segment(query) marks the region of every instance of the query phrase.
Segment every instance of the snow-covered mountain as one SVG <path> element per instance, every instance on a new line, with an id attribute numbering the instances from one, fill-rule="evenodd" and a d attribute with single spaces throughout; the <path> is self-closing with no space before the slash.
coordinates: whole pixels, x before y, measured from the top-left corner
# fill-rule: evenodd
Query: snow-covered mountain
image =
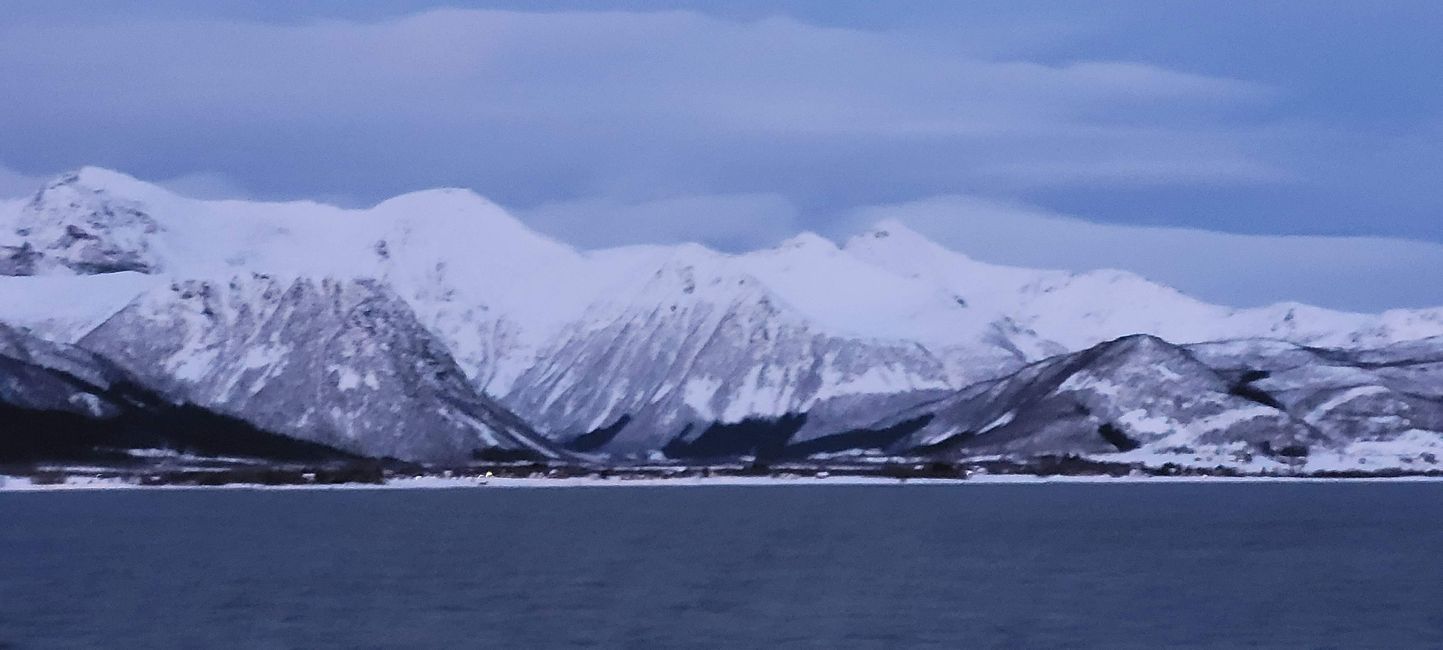
<path id="1" fill-rule="evenodd" d="M 176 400 L 190 401 L 289 435 L 371 455 L 448 461 L 484 450 L 559 455 L 557 445 L 607 453 L 691 455 L 756 453 L 764 445 L 834 451 L 865 439 L 867 446 L 927 445 L 985 425 L 1013 410 L 1008 396 L 1052 391 L 1013 372 L 1059 374 L 1080 363 L 1067 352 L 1120 360 L 1113 371 L 1085 366 L 1127 389 L 1080 401 L 1110 423 L 1159 399 L 1176 407 L 1157 416 L 1155 430 L 1130 433 L 1140 450 L 1169 445 L 1161 427 L 1209 427 L 1258 405 L 1231 393 L 1227 371 L 1205 361 L 1204 348 L 1172 354 L 1172 345 L 1234 340 L 1217 346 L 1264 365 L 1277 345 L 1396 350 L 1443 333 L 1443 309 L 1353 315 L 1294 304 L 1243 310 L 1211 305 L 1123 271 L 1071 273 L 995 266 L 952 252 L 895 223 L 884 223 L 840 246 L 806 233 L 770 249 L 732 256 L 691 244 L 580 251 L 535 233 L 497 206 L 467 190 L 422 190 L 358 210 L 318 204 L 195 200 L 111 171 L 88 168 L 54 179 L 28 200 L 0 203 L 0 321 L 97 352 Z M 1062 416 L 1046 406 L 1075 399 L 1070 390 L 1004 428 L 1018 438 L 989 451 L 1107 450 L 1092 416 Z M 1271 448 L 1376 434 L 1261 416 L 1232 423 L 1219 436 Z M 1427 413 L 1437 396 L 1430 392 L 1413 410 Z M 1419 432 L 1440 428 L 1420 419 Z"/>
<path id="2" fill-rule="evenodd" d="M 562 454 L 508 410 L 475 391 L 443 346 L 386 287 L 373 280 L 335 281 L 255 275 L 226 281 L 179 281 L 146 293 L 83 337 L 78 344 L 114 361 L 164 394 L 247 420 L 264 429 L 364 455 L 434 462 L 458 462 L 475 456 L 553 458 Z"/>
<path id="3" fill-rule="evenodd" d="M 33 274 L 82 298 L 82 283 L 54 278 L 90 271 L 73 263 L 69 241 L 42 235 L 32 224 L 71 210 L 83 241 L 117 242 L 102 249 L 114 257 L 86 262 L 131 271 L 128 285 L 91 302 L 94 311 L 53 316 L 32 308 L 1 316 L 69 340 L 119 307 L 113 293 L 145 291 L 167 280 L 202 279 L 222 284 L 251 272 L 314 278 L 375 278 L 407 303 L 420 323 L 437 336 L 475 386 L 558 438 L 568 439 L 626 419 L 625 435 L 616 435 L 615 446 L 640 452 L 711 424 L 802 412 L 833 396 L 876 395 L 892 402 L 899 394 L 953 388 L 1061 350 L 1007 321 L 980 322 L 945 296 L 858 260 L 817 236 L 802 236 L 771 251 L 727 256 L 698 246 L 642 247 L 583 253 L 531 232 L 493 204 L 463 190 L 434 190 L 405 195 L 362 211 L 304 203 L 275 204 L 192 200 L 106 170 L 86 169 L 56 180 L 14 210 L 5 245 L 27 264 L 11 264 L 13 274 Z M 33 280 L 9 278 L 0 289 L 23 294 Z M 106 214 L 125 214 L 124 220 L 107 221 Z"/>
<path id="4" fill-rule="evenodd" d="M 833 399 L 896 401 L 901 395 L 917 399 L 1005 371 L 1061 349 L 1005 322 L 978 322 L 946 296 L 856 260 L 819 236 L 803 234 L 773 249 L 737 256 L 725 255 L 697 246 L 624 248 L 588 254 L 588 263 L 622 279 L 569 324 L 510 389 L 503 400 L 550 432 L 575 435 L 625 422 L 608 446 L 611 451 L 642 451 L 692 439 L 714 423 L 729 424 L 806 413 Z M 814 424 L 799 430 L 798 439 L 824 436 L 843 423 Z"/>
<path id="5" fill-rule="evenodd" d="M 1352 350 L 1322 349 L 1269 340 L 1248 340 L 1196 345 L 1187 348 L 1195 357 L 1241 386 L 1244 393 L 1281 409 L 1326 437 L 1331 443 L 1310 456 L 1309 464 L 1315 468 L 1367 469 L 1368 465 L 1395 467 L 1443 466 L 1443 457 L 1443 337 L 1392 344 L 1381 348 Z"/>
<path id="6" fill-rule="evenodd" d="M 999 380 L 980 383 L 941 401 L 900 417 L 905 420 L 924 414 L 932 418 L 903 444 L 912 447 L 930 447 L 967 455 L 1028 455 L 1050 453 L 1101 454 L 1140 451 L 1157 454 L 1187 454 L 1226 451 L 1287 450 L 1325 443 L 1329 438 L 1274 405 L 1262 403 L 1183 349 L 1150 335 L 1136 335 L 1107 342 L 1080 352 L 1054 357 Z"/>
<path id="7" fill-rule="evenodd" d="M 894 453 L 922 453 L 956 457 L 1023 457 L 1047 454 L 1074 454 L 1119 461 L 1253 469 L 1360 470 L 1384 468 L 1443 469 L 1443 339 L 1431 339 L 1360 351 L 1314 348 L 1275 340 L 1257 339 L 1179 346 L 1149 335 L 1132 335 L 1030 365 L 1009 376 L 976 384 L 943 398 L 879 418 L 866 428 L 895 434 L 878 442 Z"/>
<path id="8" fill-rule="evenodd" d="M 913 341 L 863 339 L 836 334 L 787 305 L 756 278 L 738 271 L 732 261 L 707 250 L 683 247 L 630 289 L 594 305 L 543 353 L 539 363 L 521 377 L 506 400 L 553 432 L 584 433 L 626 420 L 607 448 L 618 452 L 658 449 L 674 439 L 701 433 L 711 422 L 734 423 L 750 418 L 776 418 L 809 410 L 822 400 L 849 394 L 892 394 L 949 388 L 949 377 L 941 360 Z"/>
<path id="9" fill-rule="evenodd" d="M 332 448 L 276 435 L 235 419 L 190 405 L 173 403 L 104 358 L 77 347 L 46 341 L 25 331 L 0 325 L 0 463 L 47 461 L 124 461 L 161 450 L 182 454 L 251 458 L 269 461 L 315 461 L 348 458 L 348 454 Z"/>
<path id="10" fill-rule="evenodd" d="M 1443 335 L 1443 308 L 1420 310 L 1395 310 L 1377 314 L 1347 313 L 1292 303 L 1243 310 L 1209 304 L 1126 271 L 1102 270 L 1079 273 L 1025 269 L 986 264 L 940 246 L 898 222 L 888 220 L 847 241 L 845 249 L 862 260 L 956 295 L 984 319 L 1004 316 L 1073 351 L 1132 334 L 1145 333 L 1178 343 L 1269 337 L 1304 344 L 1338 347 L 1377 346 Z"/>

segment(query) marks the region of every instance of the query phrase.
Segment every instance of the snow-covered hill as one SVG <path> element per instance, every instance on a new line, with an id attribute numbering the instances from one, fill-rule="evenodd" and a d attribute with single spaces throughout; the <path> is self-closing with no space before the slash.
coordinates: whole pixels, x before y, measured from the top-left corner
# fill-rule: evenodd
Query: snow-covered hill
<path id="1" fill-rule="evenodd" d="M 267 430 L 361 454 L 418 461 L 457 462 L 479 455 L 540 458 L 561 456 L 552 445 L 507 410 L 473 389 L 444 347 L 387 288 L 373 280 L 336 281 L 256 275 L 224 281 L 179 281 L 145 294 L 84 336 L 78 344 L 116 362 L 164 394 L 244 419 Z"/>
<path id="2" fill-rule="evenodd" d="M 1147 334 L 1177 344 L 1238 340 L 1214 350 L 1253 346 L 1257 357 L 1275 345 L 1389 349 L 1443 334 L 1443 309 L 1353 315 L 1294 304 L 1243 310 L 1208 304 L 1124 271 L 1072 273 L 986 265 L 934 244 L 898 223 L 883 223 L 839 246 L 806 232 L 774 248 L 731 256 L 693 244 L 580 251 L 535 233 L 500 208 L 466 189 L 413 192 L 361 210 L 319 204 L 195 200 L 108 170 L 87 168 L 51 181 L 28 200 L 0 203 L 0 320 L 60 342 L 74 342 L 114 360 L 173 398 L 193 401 L 287 434 L 369 454 L 449 460 L 484 449 L 562 453 L 532 431 L 572 448 L 626 454 L 755 452 L 749 437 L 782 435 L 795 448 L 830 449 L 872 430 L 890 414 L 914 412 L 941 398 L 970 403 L 986 382 L 1130 335 Z M 1188 354 L 1164 364 L 1187 379 L 1179 386 L 1137 375 L 1138 385 L 1087 407 L 1097 413 L 1199 391 L 1218 400 L 1160 415 L 1169 427 L 1235 410 L 1223 374 Z M 1071 440 L 1065 416 L 1043 428 L 1040 414 L 1011 426 L 1020 438 L 998 450 L 1091 449 L 1097 438 Z M 1273 445 L 1318 434 L 1332 440 L 1374 433 L 1312 425 L 1306 432 L 1265 419 L 1272 433 L 1227 429 L 1239 439 Z M 1140 338 L 1117 352 L 1128 369 L 1172 348 Z M 913 436 L 933 436 L 950 421 L 933 411 L 934 421 Z M 1138 439 L 1140 448 L 1163 443 L 1162 429 Z M 1426 413 L 1437 398 L 1426 397 L 1412 409 Z M 1424 417 L 1418 431 L 1438 430 Z"/>
<path id="3" fill-rule="evenodd" d="M 699 248 L 687 247 L 678 250 L 633 286 L 595 304 L 542 354 L 538 364 L 522 376 L 505 400 L 552 432 L 584 433 L 627 419 L 624 427 L 607 446 L 613 451 L 641 451 L 660 448 L 676 438 L 699 433 L 713 422 L 734 423 L 750 418 L 776 418 L 806 411 L 819 402 L 840 395 L 865 394 L 887 395 L 949 388 L 949 377 L 942 361 L 914 341 L 845 337 L 790 306 L 757 279 L 736 269 L 735 260 Z"/>
<path id="4" fill-rule="evenodd" d="M 975 385 L 951 397 L 902 416 L 904 420 L 927 414 L 932 419 L 903 444 L 909 447 L 931 447 L 962 455 L 1028 455 L 1049 453 L 1106 454 L 1139 450 L 1153 454 L 1205 454 L 1218 457 L 1221 452 L 1249 453 L 1262 449 L 1284 450 L 1322 444 L 1327 437 L 1272 405 L 1264 404 L 1237 389 L 1238 384 L 1222 376 L 1183 349 L 1150 335 L 1134 335 L 1034 364 L 1007 378 Z"/>
<path id="5" fill-rule="evenodd" d="M 1257 339 L 1179 346 L 1149 335 L 1132 335 L 1032 364 L 1006 377 L 976 384 L 949 396 L 881 417 L 866 428 L 893 431 L 903 434 L 887 442 L 894 453 L 921 453 L 957 457 L 1077 454 L 1108 460 L 1194 466 L 1316 471 L 1394 468 L 1443 471 L 1443 339 L 1431 339 L 1370 350 L 1319 349 L 1275 340 Z"/>
<path id="6" fill-rule="evenodd" d="M 1443 308 L 1423 310 L 1396 310 L 1378 314 L 1347 313 L 1290 303 L 1240 310 L 1206 303 L 1126 271 L 1100 270 L 1081 273 L 1024 269 L 982 263 L 938 245 L 896 221 L 886 221 L 846 242 L 845 249 L 859 258 L 922 283 L 952 293 L 978 313 L 978 319 L 1005 317 L 1073 351 L 1132 334 L 1148 333 L 1179 344 L 1249 338 L 1273 338 L 1303 344 L 1343 347 L 1377 346 L 1443 335 Z"/>
<path id="7" fill-rule="evenodd" d="M 710 424 L 799 412 L 833 396 L 897 394 L 957 387 L 1061 350 L 1007 321 L 982 322 L 939 293 L 860 261 L 817 236 L 802 236 L 775 249 L 734 257 L 695 246 L 641 247 L 582 253 L 536 234 L 486 200 L 464 190 L 433 190 L 404 195 L 363 211 L 312 204 L 191 200 L 106 170 L 85 169 L 50 183 L 12 214 L 6 250 L 27 261 L 10 272 L 41 276 L 0 282 L 0 290 L 18 297 L 39 281 L 59 285 L 91 307 L 47 314 L 44 308 L 15 309 L 0 316 L 69 340 L 125 303 L 114 296 L 153 288 L 140 278 L 125 287 L 105 276 L 114 290 L 85 300 L 83 284 L 65 276 L 92 270 L 67 262 L 76 255 L 68 245 L 27 225 L 74 210 L 83 241 L 118 242 L 102 249 L 114 257 L 88 261 L 159 278 L 228 283 L 233 276 L 260 273 L 313 278 L 376 278 L 407 303 L 424 326 L 439 338 L 474 385 L 562 440 L 628 418 L 628 433 L 616 437 L 617 446 L 637 451 Z M 105 214 L 124 214 L 126 219 L 107 221 Z"/>
<path id="8" fill-rule="evenodd" d="M 76 347 L 43 340 L 25 331 L 0 325 L 0 463 L 51 462 L 128 462 L 138 455 L 148 456 L 162 450 L 184 455 L 280 461 L 319 461 L 347 458 L 351 455 L 325 446 L 287 438 L 257 428 L 242 421 L 187 404 L 177 404 L 149 389 L 107 359 Z"/>

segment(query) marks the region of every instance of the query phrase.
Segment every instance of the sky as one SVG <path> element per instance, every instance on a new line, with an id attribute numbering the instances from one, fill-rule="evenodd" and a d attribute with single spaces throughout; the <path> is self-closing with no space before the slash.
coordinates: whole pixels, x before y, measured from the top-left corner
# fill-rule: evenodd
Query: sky
<path id="1" fill-rule="evenodd" d="M 442 186 L 471 187 L 549 234 L 583 247 L 696 240 L 726 251 L 768 246 L 804 229 L 841 239 L 877 218 L 899 218 L 942 243 L 986 261 L 1060 268 L 1125 267 L 1210 300 L 1243 306 L 1290 300 L 1361 311 L 1443 304 L 1443 41 L 1443 2 L 1394 2 L 988 1 L 486 2 L 352 1 L 123 2 L 7 0 L 0 35 L 0 196 L 25 194 L 51 175 L 86 164 L 112 168 L 198 196 L 317 200 L 363 206 L 406 191 Z"/>

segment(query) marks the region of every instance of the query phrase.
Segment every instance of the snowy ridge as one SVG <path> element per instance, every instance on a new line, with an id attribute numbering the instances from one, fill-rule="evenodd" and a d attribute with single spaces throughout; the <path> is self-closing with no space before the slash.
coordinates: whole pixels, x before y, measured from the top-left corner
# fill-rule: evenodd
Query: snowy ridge
<path id="1" fill-rule="evenodd" d="M 558 456 L 553 447 L 503 407 L 476 393 L 445 349 L 414 317 L 408 307 L 375 280 L 320 280 L 253 275 L 224 281 L 179 281 L 145 294 L 84 337 L 79 344 L 119 363 L 130 372 L 173 397 L 242 418 L 268 430 L 360 454 L 421 461 L 454 462 L 482 453 Z"/>
<path id="2" fill-rule="evenodd" d="M 861 259 L 956 295 L 979 312 L 979 318 L 1006 317 L 1073 351 L 1132 334 L 1145 333 L 1180 343 L 1252 338 L 1275 338 L 1299 343 L 1338 347 L 1376 346 L 1443 335 L 1443 308 L 1420 310 L 1395 310 L 1376 315 L 1341 312 L 1288 302 L 1254 309 L 1235 309 L 1206 303 L 1126 271 L 1102 270 L 1079 273 L 1031 270 L 985 264 L 935 244 L 899 222 L 887 221 L 848 241 L 844 249 Z"/>
<path id="3" fill-rule="evenodd" d="M 659 268 L 631 289 L 592 306 L 587 317 L 543 353 L 541 363 L 525 374 L 505 401 L 550 431 L 581 434 L 628 417 L 631 421 L 613 443 L 616 450 L 635 451 L 658 448 L 683 433 L 697 433 L 710 423 L 734 423 L 751 418 L 775 418 L 808 410 L 820 401 L 849 394 L 893 394 L 949 387 L 944 365 L 917 343 L 838 337 L 790 308 L 757 279 L 734 268 L 737 260 L 695 247 L 684 247 L 662 261 Z"/>
<path id="4" fill-rule="evenodd" d="M 25 277 L 0 275 L 0 322 L 44 333 L 47 338 L 66 343 L 75 341 L 125 306 L 137 295 L 165 283 L 165 278 L 134 272 L 120 272 L 90 276 L 54 275 Z"/>
<path id="5" fill-rule="evenodd" d="M 926 415 L 926 424 L 895 444 L 897 450 L 920 448 L 955 457 L 1072 454 L 1129 462 L 1311 471 L 1404 468 L 1422 471 L 1443 469 L 1439 446 L 1443 441 L 1443 339 L 1367 351 L 1313 348 L 1279 341 L 1256 340 L 1177 346 L 1152 336 L 1134 335 L 1028 366 L 1007 377 L 975 385 L 946 398 L 907 410 L 872 425 L 874 429 Z"/>
<path id="6" fill-rule="evenodd" d="M 560 454 L 548 440 L 611 453 L 644 455 L 689 446 L 716 449 L 717 426 L 789 423 L 781 434 L 791 445 L 885 430 L 917 445 L 936 445 L 963 433 L 987 437 L 1008 453 L 1057 447 L 1099 453 L 1098 422 L 1127 431 L 1136 453 L 1193 446 L 1178 441 L 1220 431 L 1249 445 L 1343 445 L 1347 440 L 1423 440 L 1441 427 L 1428 418 L 1438 398 L 1433 377 L 1399 388 L 1443 335 L 1443 309 L 1354 314 L 1291 304 L 1244 310 L 1208 304 L 1130 273 L 1108 270 L 1072 273 L 983 264 L 927 240 L 899 223 L 885 222 L 840 246 L 807 232 L 770 249 L 727 255 L 694 244 L 579 251 L 535 233 L 500 208 L 469 190 L 441 189 L 409 193 L 361 210 L 312 203 L 193 200 L 109 170 L 86 168 L 46 184 L 29 200 L 0 203 L 0 321 L 97 351 L 170 395 L 248 419 L 272 430 L 362 453 L 414 458 L 460 458 L 487 448 Z M 1385 371 L 1359 356 L 1331 364 L 1322 352 L 1301 367 L 1352 377 L 1325 394 L 1315 373 L 1304 381 L 1311 402 L 1287 403 L 1283 420 L 1235 394 L 1222 350 L 1273 374 L 1257 388 L 1290 376 L 1266 364 L 1296 357 L 1301 346 L 1393 354 L 1406 370 Z M 1119 368 L 1066 373 L 1072 383 L 1051 387 L 1094 414 L 1079 420 L 1043 409 L 1034 413 L 990 392 L 1031 383 L 1012 373 L 1035 373 L 1083 353 L 1168 360 L 1147 373 Z M 886 424 L 920 409 L 933 421 L 910 433 Z M 980 411 L 927 407 L 954 392 L 947 400 L 994 405 Z M 1163 352 L 1173 344 L 1234 341 L 1187 348 L 1180 358 Z M 1190 407 L 1177 406 L 1192 390 L 1211 397 Z M 1253 434 L 1257 427 L 1272 427 L 1280 439 Z M 867 439 L 898 450 L 897 440 Z"/>
<path id="7" fill-rule="evenodd" d="M 140 380 L 104 358 L 75 346 L 46 341 L 23 330 L 0 325 L 0 432 L 0 456 L 6 463 L 47 462 L 128 462 L 139 454 L 147 455 L 225 457 L 271 461 L 322 461 L 349 458 L 348 454 L 332 448 L 280 436 L 235 419 L 187 404 L 178 403 L 144 386 Z"/>

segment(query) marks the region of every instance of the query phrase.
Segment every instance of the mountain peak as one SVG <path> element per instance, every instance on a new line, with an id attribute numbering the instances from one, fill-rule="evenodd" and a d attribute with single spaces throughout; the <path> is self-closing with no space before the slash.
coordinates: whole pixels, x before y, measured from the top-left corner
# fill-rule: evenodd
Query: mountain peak
<path id="1" fill-rule="evenodd" d="M 45 197 L 67 191 L 85 194 L 103 194 L 117 198 L 141 200 L 158 196 L 172 196 L 172 193 L 157 185 L 143 181 L 123 173 L 100 167 L 86 166 L 57 176 L 47 183 L 36 195 L 36 202 L 43 201 Z"/>
<path id="2" fill-rule="evenodd" d="M 910 266 L 920 263 L 928 257 L 940 255 L 944 256 L 953 264 L 962 263 L 981 267 L 982 263 L 965 254 L 944 246 L 938 243 L 896 219 L 886 219 L 878 222 L 866 230 L 848 239 L 842 249 L 878 261 L 892 259 Z"/>
<path id="3" fill-rule="evenodd" d="M 828 252 L 838 250 L 837 246 L 834 242 L 811 231 L 803 231 L 785 240 L 776 247 L 777 250 L 800 250 L 804 249 L 824 251 Z"/>
<path id="4" fill-rule="evenodd" d="M 84 275 L 127 271 L 154 272 L 161 267 L 159 256 L 152 246 L 152 237 L 163 228 L 146 209 L 146 199 L 165 191 L 128 176 L 99 168 L 88 167 L 59 176 L 48 183 L 20 210 L 13 215 L 0 234 L 0 275 L 80 274 Z"/>
<path id="5" fill-rule="evenodd" d="M 443 187 L 407 192 L 384 200 L 374 206 L 373 210 L 396 210 L 425 209 L 431 211 L 447 210 L 452 211 L 466 211 L 491 210 L 505 212 L 500 206 L 470 189 L 451 187 Z"/>
<path id="6" fill-rule="evenodd" d="M 899 220 L 889 218 L 878 222 L 858 235 L 854 236 L 851 240 L 890 240 L 894 242 L 936 244 L 926 237 Z"/>
<path id="7" fill-rule="evenodd" d="M 469 189 L 443 188 L 411 192 L 388 199 L 367 210 L 386 231 L 384 238 L 394 240 L 390 244 L 409 246 L 426 267 L 445 260 L 466 266 L 476 272 L 500 270 L 489 264 L 522 265 L 525 261 L 571 259 L 578 255 L 573 248 L 533 230 L 501 206 Z"/>
<path id="8" fill-rule="evenodd" d="M 1148 354 L 1161 352 L 1169 354 L 1181 352 L 1181 348 L 1157 336 L 1150 334 L 1132 334 L 1099 344 L 1098 349 L 1113 351 L 1129 354 L 1139 353 Z"/>
<path id="9" fill-rule="evenodd" d="M 121 186 L 150 185 L 130 175 L 118 171 L 96 166 L 82 166 L 66 175 L 74 178 L 78 181 L 91 186 Z"/>

